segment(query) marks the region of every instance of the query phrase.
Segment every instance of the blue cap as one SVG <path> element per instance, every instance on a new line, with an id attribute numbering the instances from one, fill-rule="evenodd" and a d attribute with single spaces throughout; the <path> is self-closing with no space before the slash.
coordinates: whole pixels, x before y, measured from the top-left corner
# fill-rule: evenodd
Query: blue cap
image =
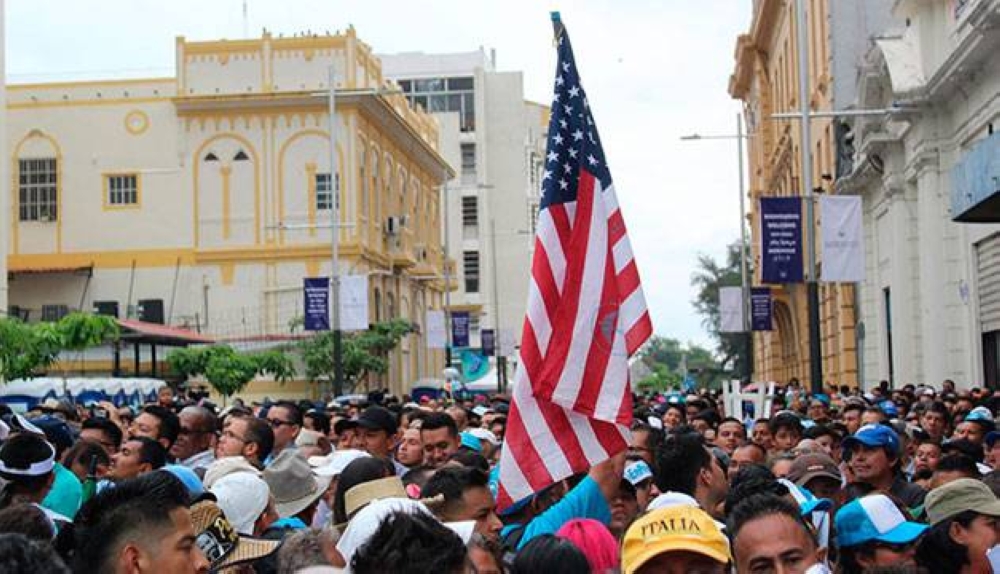
<path id="1" fill-rule="evenodd" d="M 784 485 L 799 506 L 801 516 L 808 517 L 813 511 L 825 511 L 831 509 L 833 505 L 831 500 L 823 498 L 817 498 L 805 487 L 799 486 L 787 479 L 782 478 L 777 481 Z"/>
<path id="2" fill-rule="evenodd" d="M 869 424 L 861 427 L 855 434 L 844 439 L 842 445 L 845 450 L 849 450 L 859 444 L 869 447 L 885 447 L 894 455 L 898 455 L 900 448 L 900 444 L 898 436 L 894 430 L 884 425 L 878 424 Z"/>
<path id="3" fill-rule="evenodd" d="M 878 541 L 893 544 L 905 544 L 913 542 L 927 529 L 928 525 L 907 521 L 902 513 L 888 497 L 882 494 L 874 494 L 854 500 L 842 507 L 835 515 L 835 525 L 839 546 L 844 547 L 856 546 L 872 541 Z"/>
<path id="4" fill-rule="evenodd" d="M 899 413 L 897 407 L 893 401 L 887 399 L 882 401 L 878 404 L 879 408 L 889 417 L 897 417 Z"/>
<path id="5" fill-rule="evenodd" d="M 985 437 L 985 444 L 990 448 L 992 448 L 994 444 L 1000 436 L 1000 431 L 990 431 Z"/>
<path id="6" fill-rule="evenodd" d="M 461 446 L 465 447 L 478 453 L 481 453 L 482 449 L 482 444 L 479 438 L 467 432 L 463 432 L 460 434 L 461 442 Z"/>
<path id="7" fill-rule="evenodd" d="M 192 469 L 179 465 L 166 465 L 161 469 L 172 474 L 182 482 L 188 491 L 192 499 L 197 497 L 204 493 L 204 488 L 201 480 Z"/>
<path id="8" fill-rule="evenodd" d="M 975 407 L 964 419 L 964 421 L 986 421 L 992 424 L 994 420 L 992 413 L 987 407 Z"/>

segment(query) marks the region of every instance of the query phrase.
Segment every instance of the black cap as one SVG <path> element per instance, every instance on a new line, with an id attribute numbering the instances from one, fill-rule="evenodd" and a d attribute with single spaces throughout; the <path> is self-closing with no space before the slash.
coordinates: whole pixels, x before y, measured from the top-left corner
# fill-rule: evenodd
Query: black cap
<path id="1" fill-rule="evenodd" d="M 383 430 L 391 435 L 396 433 L 398 429 L 398 422 L 395 416 L 388 410 L 382 407 L 376 406 L 372 406 L 363 411 L 357 421 L 358 426 L 366 429 L 379 430 Z"/>

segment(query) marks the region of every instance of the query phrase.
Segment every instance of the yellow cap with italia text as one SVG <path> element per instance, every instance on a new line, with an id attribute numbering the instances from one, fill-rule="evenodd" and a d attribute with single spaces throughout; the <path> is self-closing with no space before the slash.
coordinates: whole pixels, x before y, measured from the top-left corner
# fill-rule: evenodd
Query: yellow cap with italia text
<path id="1" fill-rule="evenodd" d="M 728 540 L 716 522 L 704 511 L 694 506 L 678 505 L 654 510 L 638 518 L 629 528 L 624 537 L 622 547 L 622 569 L 624 574 L 632 574 L 652 558 L 668 552 L 685 551 L 700 554 L 724 564 L 731 562 L 731 555 Z"/>

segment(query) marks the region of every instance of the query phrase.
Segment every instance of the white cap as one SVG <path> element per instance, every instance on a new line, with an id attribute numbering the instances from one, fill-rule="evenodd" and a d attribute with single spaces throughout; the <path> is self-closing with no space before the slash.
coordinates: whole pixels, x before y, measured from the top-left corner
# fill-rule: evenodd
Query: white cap
<path id="1" fill-rule="evenodd" d="M 266 509 L 270 495 L 269 487 L 263 479 L 249 472 L 238 472 L 224 476 L 216 481 L 210 490 L 217 497 L 217 503 L 230 523 L 238 533 L 252 536 L 256 520 Z"/>
<path id="2" fill-rule="evenodd" d="M 339 476 L 350 463 L 358 459 L 363 458 L 370 457 L 370 454 L 364 451 L 353 449 L 348 449 L 335 452 L 328 456 L 324 464 L 316 467 L 313 471 L 316 475 L 324 477 L 334 477 Z"/>
<path id="3" fill-rule="evenodd" d="M 494 433 L 488 429 L 482 428 L 467 429 L 466 432 L 479 439 L 488 442 L 494 446 L 499 446 L 500 442 Z"/>

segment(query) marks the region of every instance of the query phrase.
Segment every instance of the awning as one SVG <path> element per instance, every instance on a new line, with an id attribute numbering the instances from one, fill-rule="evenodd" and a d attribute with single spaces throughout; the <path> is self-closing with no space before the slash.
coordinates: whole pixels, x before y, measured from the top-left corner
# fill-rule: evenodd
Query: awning
<path id="1" fill-rule="evenodd" d="M 126 320 L 120 319 L 116 321 L 121 329 L 121 340 L 126 342 L 170 346 L 185 346 L 193 344 L 210 344 L 215 342 L 213 339 L 189 330 L 135 320 Z"/>

